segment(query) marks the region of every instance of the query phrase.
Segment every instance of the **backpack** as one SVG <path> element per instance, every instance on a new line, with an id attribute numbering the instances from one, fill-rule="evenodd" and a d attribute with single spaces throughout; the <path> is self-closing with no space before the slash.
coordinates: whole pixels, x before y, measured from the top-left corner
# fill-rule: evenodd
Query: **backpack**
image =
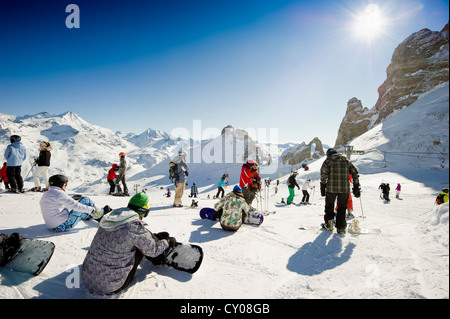
<path id="1" fill-rule="evenodd" d="M 444 194 L 442 193 L 440 194 L 436 197 L 436 201 L 437 205 L 443 204 L 444 202 Z"/>
<path id="2" fill-rule="evenodd" d="M 178 178 L 178 169 L 177 164 L 171 161 L 169 164 L 169 179 L 173 182 L 175 182 Z"/>

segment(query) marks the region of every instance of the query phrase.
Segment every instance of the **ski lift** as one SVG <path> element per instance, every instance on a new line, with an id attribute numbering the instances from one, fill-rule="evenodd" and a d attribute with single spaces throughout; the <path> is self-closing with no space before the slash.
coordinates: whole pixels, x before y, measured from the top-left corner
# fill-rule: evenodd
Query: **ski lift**
<path id="1" fill-rule="evenodd" d="M 386 155 L 386 151 L 384 151 L 383 153 L 384 155 L 384 159 L 383 157 L 381 168 L 386 168 L 387 166 Z"/>

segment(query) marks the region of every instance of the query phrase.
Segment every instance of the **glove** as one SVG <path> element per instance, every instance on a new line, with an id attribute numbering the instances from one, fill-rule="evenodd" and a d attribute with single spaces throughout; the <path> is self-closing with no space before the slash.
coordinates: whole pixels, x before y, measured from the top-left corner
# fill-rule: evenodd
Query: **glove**
<path id="1" fill-rule="evenodd" d="M 95 219 L 97 219 L 103 216 L 103 212 L 102 211 L 98 209 L 94 209 L 91 213 L 93 216 L 94 214 Z"/>
<path id="2" fill-rule="evenodd" d="M 157 237 L 160 240 L 166 239 L 167 241 L 170 237 L 170 236 L 168 232 L 158 232 L 160 233 L 154 234 L 156 238 Z"/>
<path id="3" fill-rule="evenodd" d="M 326 196 L 326 188 L 327 184 L 321 183 L 320 182 L 320 186 L 321 196 L 324 197 Z"/>
<path id="4" fill-rule="evenodd" d="M 109 205 L 105 205 L 107 206 L 104 206 L 103 210 L 104 214 L 106 214 L 112 211 L 113 210 Z"/>
<path id="5" fill-rule="evenodd" d="M 356 198 L 359 198 L 361 194 L 360 191 L 360 185 L 358 184 L 354 184 L 353 189 L 353 193 Z"/>
<path id="6" fill-rule="evenodd" d="M 184 173 L 186 176 L 187 178 L 189 174 L 188 171 L 184 171 Z"/>

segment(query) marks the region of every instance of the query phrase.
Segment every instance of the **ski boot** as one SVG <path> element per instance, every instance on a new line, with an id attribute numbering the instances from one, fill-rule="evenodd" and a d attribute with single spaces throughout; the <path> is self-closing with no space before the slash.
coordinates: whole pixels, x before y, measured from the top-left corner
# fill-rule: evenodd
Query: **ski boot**
<path id="1" fill-rule="evenodd" d="M 333 231 L 334 229 L 334 220 L 328 220 L 328 222 L 327 223 L 323 223 L 321 224 L 322 228 L 323 228 L 328 231 Z"/>

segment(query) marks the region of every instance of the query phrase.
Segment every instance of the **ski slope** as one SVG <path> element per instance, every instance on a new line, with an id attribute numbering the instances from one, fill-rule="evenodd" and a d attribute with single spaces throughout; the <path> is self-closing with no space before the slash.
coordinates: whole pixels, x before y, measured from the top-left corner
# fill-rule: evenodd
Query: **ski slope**
<path id="1" fill-rule="evenodd" d="M 316 189 L 311 194 L 311 206 L 282 206 L 277 203 L 288 196 L 286 181 L 289 175 L 283 174 L 276 195 L 274 178 L 269 189 L 269 210 L 276 210 L 276 214 L 267 215 L 261 227 L 244 225 L 236 232 L 223 231 L 217 222 L 199 219 L 199 210 L 203 207 L 213 207 L 217 180 L 196 180 L 200 190 L 199 208 L 172 208 L 173 198 L 164 197 L 167 178 L 157 179 L 151 185 L 130 176 L 129 189 L 133 192 L 133 184 L 146 185 L 151 205 L 151 212 L 145 220 L 152 232 L 167 231 L 180 242 L 199 244 L 204 250 L 204 259 L 201 268 L 193 275 L 177 271 L 166 266 L 152 266 L 147 260 L 143 260 L 130 287 L 118 295 L 107 297 L 91 295 L 80 281 L 80 268 L 98 227 L 95 221 L 81 221 L 73 231 L 59 235 L 46 229 L 38 203 L 43 193 L 0 194 L 0 231 L 4 233 L 20 232 L 25 237 L 49 240 L 56 244 L 54 255 L 44 271 L 37 277 L 11 272 L 5 269 L 0 269 L 0 298 L 11 299 L 51 298 L 166 299 L 279 299 L 316 298 L 336 299 L 361 298 L 366 299 L 449 298 L 449 203 L 437 207 L 433 201 L 443 187 L 448 187 L 448 82 L 425 95 L 411 106 L 399 111 L 381 124 L 352 142 L 355 148 L 365 150 L 364 154 L 351 157 L 359 171 L 362 194 L 360 199 L 354 199 L 354 213 L 360 221 L 360 227 L 370 230 L 368 234 L 354 235 L 341 235 L 320 230 L 324 200 L 319 193 L 319 171 L 324 158 L 311 163 L 307 172 L 301 170 L 297 180 L 300 186 L 309 177 Z M 129 198 L 106 196 L 108 186 L 105 182 L 83 190 L 83 194 L 89 196 L 100 206 L 109 205 L 113 208 L 126 206 Z M 378 187 L 381 182 L 390 183 L 392 200 L 389 204 L 380 199 Z M 403 186 L 400 198 L 396 200 L 394 188 L 398 182 Z M 190 206 L 189 188 L 183 197 L 184 205 Z M 238 177 L 232 176 L 226 192 L 230 192 Z M 68 194 L 76 194 L 81 192 L 69 183 Z M 296 190 L 295 202 L 299 204 L 301 191 Z M 32 181 L 27 180 L 24 187 L 33 187 Z M 387 160 L 383 161 L 383 152 L 387 152 Z M 439 152 L 443 157 L 430 156 Z M 64 165 L 54 161 L 55 166 Z M 192 171 L 189 178 L 195 178 Z"/>

